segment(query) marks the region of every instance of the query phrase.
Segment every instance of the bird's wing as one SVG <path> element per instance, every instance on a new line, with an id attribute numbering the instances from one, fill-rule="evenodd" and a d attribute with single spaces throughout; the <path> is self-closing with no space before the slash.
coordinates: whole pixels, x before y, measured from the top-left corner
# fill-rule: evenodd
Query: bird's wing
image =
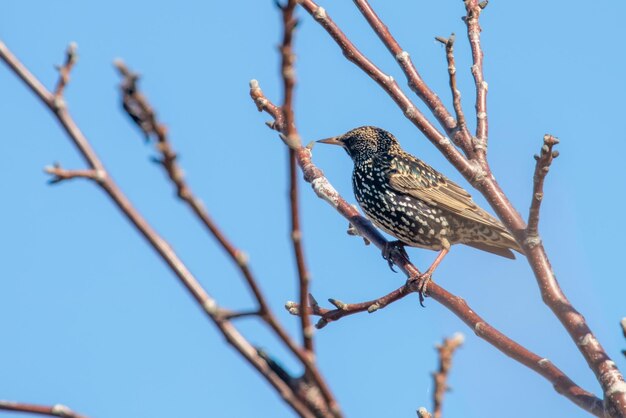
<path id="1" fill-rule="evenodd" d="M 467 191 L 418 159 L 407 155 L 407 156 L 394 159 L 387 174 L 388 180 L 392 188 L 399 192 L 419 199 L 430 205 L 438 207 L 466 219 L 506 232 L 506 230 L 498 220 L 476 205 Z"/>

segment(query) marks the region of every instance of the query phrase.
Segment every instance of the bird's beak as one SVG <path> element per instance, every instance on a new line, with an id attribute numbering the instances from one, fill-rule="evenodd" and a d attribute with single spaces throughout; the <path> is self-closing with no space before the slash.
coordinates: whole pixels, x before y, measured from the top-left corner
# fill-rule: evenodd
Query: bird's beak
<path id="1" fill-rule="evenodd" d="M 344 147 L 344 145 L 343 141 L 339 140 L 339 137 L 330 137 L 330 138 L 319 140 L 315 142 L 321 143 L 335 145 L 339 146 Z"/>

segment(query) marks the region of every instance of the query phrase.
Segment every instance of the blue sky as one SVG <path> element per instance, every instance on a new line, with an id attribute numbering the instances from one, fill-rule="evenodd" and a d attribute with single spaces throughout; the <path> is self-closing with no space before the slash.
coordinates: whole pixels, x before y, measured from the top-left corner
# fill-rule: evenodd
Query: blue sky
<path id="1" fill-rule="evenodd" d="M 45 404 L 64 403 L 92 417 L 192 417 L 293 416 L 277 395 L 229 348 L 164 265 L 100 191 L 87 182 L 75 181 L 50 188 L 41 169 L 57 160 L 70 169 L 84 167 L 76 152 L 49 114 L 4 67 L 0 69 L 3 158 L 0 165 L 2 277 L 0 284 L 0 324 L 4 337 L 0 352 L 0 398 Z M 80 58 L 66 96 L 71 112 L 114 177 L 140 211 L 174 247 L 211 294 L 227 307 L 248 307 L 251 302 L 235 269 L 173 194 L 160 169 L 148 161 L 153 152 L 120 110 L 113 59 L 119 56 L 143 75 L 142 87 L 168 127 L 189 182 L 230 238 L 250 255 L 251 264 L 279 317 L 294 334 L 299 324 L 281 306 L 296 297 L 295 272 L 289 244 L 285 149 L 248 98 L 248 80 L 256 77 L 270 99 L 281 98 L 276 48 L 279 38 L 279 17 L 270 0 L 235 5 L 228 2 L 73 2 L 22 1 L 5 4 L 0 19 L 0 37 L 48 87 L 57 79 L 52 65 L 61 62 L 67 43 L 78 42 Z M 546 131 L 561 138 L 560 153 L 548 177 L 540 229 L 560 284 L 622 370 L 626 364 L 619 351 L 626 345 L 619 330 L 626 286 L 620 266 L 626 226 L 622 221 L 625 137 L 621 124 L 626 90 L 623 22 L 624 2 L 602 1 L 582 7 L 563 1 L 529 5 L 493 1 L 482 16 L 486 80 L 489 84 L 490 162 L 501 185 L 524 216 L 529 204 L 534 155 Z M 449 312 L 430 299 L 422 310 L 416 298 L 408 298 L 372 315 L 359 315 L 332 324 L 316 334 L 319 364 L 348 416 L 413 416 L 419 406 L 431 407 L 431 372 L 437 363 L 433 344 L 460 330 L 468 337 L 455 358 L 444 414 L 450 417 L 524 417 L 531 410 L 542 416 L 586 416 L 537 375 L 509 359 L 478 338 Z M 296 42 L 298 57 L 297 123 L 305 141 L 331 136 L 364 124 L 378 125 L 393 132 L 407 149 L 464 186 L 469 187 L 370 79 L 345 59 L 324 31 L 304 13 Z M 464 297 L 485 319 L 536 353 L 549 358 L 585 389 L 598 393 L 598 385 L 572 342 L 540 298 L 534 278 L 524 260 L 510 261 L 468 248 L 455 247 L 434 277 L 449 290 Z M 405 278 L 390 271 L 377 250 L 346 234 L 346 221 L 304 186 L 302 199 L 305 248 L 313 278 L 312 291 L 319 300 L 359 301 L 379 296 L 399 286 Z M 473 89 L 460 0 L 435 2 L 371 2 L 443 101 L 450 104 L 444 49 L 432 38 L 457 32 L 457 65 L 466 113 L 472 114 Z M 321 3 L 364 52 L 405 85 L 402 73 L 350 1 Z M 353 202 L 350 179 L 351 163 L 342 151 L 317 146 L 313 158 L 344 197 Z M 253 319 L 237 323 L 250 340 L 267 348 L 296 373 L 297 365 Z M 416 249 L 408 251 L 416 264 L 426 267 L 436 254 Z"/>

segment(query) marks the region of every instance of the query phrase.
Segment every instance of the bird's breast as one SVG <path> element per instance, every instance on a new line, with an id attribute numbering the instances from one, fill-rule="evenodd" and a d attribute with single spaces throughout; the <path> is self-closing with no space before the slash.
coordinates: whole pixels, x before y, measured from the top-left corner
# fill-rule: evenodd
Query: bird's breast
<path id="1" fill-rule="evenodd" d="M 399 193 L 390 186 L 387 177 L 388 167 L 378 167 L 374 165 L 356 167 L 353 174 L 353 187 L 356 199 L 368 218 L 375 224 L 389 234 L 409 245 L 437 250 L 441 248 L 441 240 L 447 233 L 448 222 L 440 209 L 430 207 L 422 201 L 413 197 Z"/>

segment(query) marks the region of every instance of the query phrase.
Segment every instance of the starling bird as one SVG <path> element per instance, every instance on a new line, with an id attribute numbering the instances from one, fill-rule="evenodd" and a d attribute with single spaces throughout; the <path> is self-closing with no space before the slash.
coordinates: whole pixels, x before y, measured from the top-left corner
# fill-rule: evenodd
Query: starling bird
<path id="1" fill-rule="evenodd" d="M 398 240 L 387 245 L 383 251 L 383 256 L 391 265 L 391 251 L 400 250 L 405 256 L 404 245 L 440 251 L 439 255 L 425 274 L 429 277 L 447 253 L 451 245 L 460 243 L 508 258 L 515 259 L 511 249 L 523 254 L 522 250 L 513 237 L 499 221 L 475 204 L 468 192 L 425 163 L 403 150 L 394 136 L 385 130 L 371 126 L 364 126 L 352 130 L 340 136 L 317 141 L 343 147 L 354 162 L 352 181 L 355 197 L 368 218 L 377 226 Z"/>

